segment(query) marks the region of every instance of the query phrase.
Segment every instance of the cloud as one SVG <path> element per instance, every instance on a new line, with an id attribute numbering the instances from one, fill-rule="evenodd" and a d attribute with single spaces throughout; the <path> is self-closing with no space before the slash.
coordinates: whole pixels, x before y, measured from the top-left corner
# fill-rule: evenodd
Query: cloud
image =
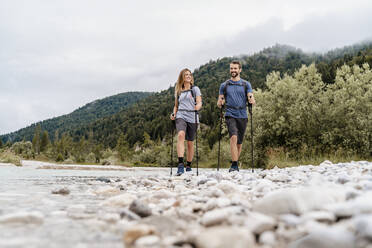
<path id="1" fill-rule="evenodd" d="M 90 101 L 127 91 L 158 91 L 167 88 L 174 83 L 180 70 L 186 67 L 194 69 L 210 60 L 228 56 L 257 52 L 265 47 L 280 43 L 292 45 L 308 51 L 321 51 L 350 44 L 370 37 L 372 4 L 364 0 L 347 1 L 343 0 L 337 2 L 316 0 L 309 2 L 264 0 L 260 1 L 221 0 L 209 1 L 174 1 L 170 0 L 148 1 L 131 1 L 113 0 L 105 3 L 99 0 L 33 1 L 15 0 L 0 2 L 0 110 L 2 114 L 0 121 L 0 134 L 16 130 L 37 121 L 68 113 Z"/>

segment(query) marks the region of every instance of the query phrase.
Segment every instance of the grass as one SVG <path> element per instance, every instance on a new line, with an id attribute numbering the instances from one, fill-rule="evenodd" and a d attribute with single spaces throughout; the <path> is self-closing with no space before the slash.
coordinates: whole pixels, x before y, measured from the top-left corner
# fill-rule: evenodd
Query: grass
<path id="1" fill-rule="evenodd" d="M 340 150 L 332 153 L 326 154 L 322 154 L 307 156 L 301 152 L 296 154 L 297 158 L 293 158 L 293 154 L 290 154 L 283 151 L 284 150 L 279 148 L 277 149 L 272 149 L 268 151 L 268 162 L 265 169 L 271 169 L 275 167 L 281 168 L 297 166 L 302 165 L 318 165 L 324 161 L 327 160 L 331 161 L 332 163 L 349 162 L 351 161 L 372 160 L 372 158 L 367 158 L 359 156 L 355 154 L 351 154 Z"/>
<path id="2" fill-rule="evenodd" d="M 9 163 L 13 164 L 17 166 L 21 166 L 21 157 L 20 157 L 16 155 L 10 151 L 8 150 L 6 150 L 0 153 L 0 162 L 5 163 Z"/>

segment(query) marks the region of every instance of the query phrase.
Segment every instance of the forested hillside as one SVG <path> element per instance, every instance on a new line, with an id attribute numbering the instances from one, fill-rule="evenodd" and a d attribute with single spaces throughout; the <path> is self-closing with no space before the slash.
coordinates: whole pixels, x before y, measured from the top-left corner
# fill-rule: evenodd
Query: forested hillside
<path id="1" fill-rule="evenodd" d="M 56 131 L 60 134 L 67 132 L 88 124 L 98 119 L 110 116 L 130 106 L 140 100 L 151 95 L 153 93 L 145 92 L 127 92 L 104 98 L 87 104 L 69 114 L 35 123 L 30 126 L 6 135 L 0 136 L 0 138 L 4 143 L 8 141 L 14 142 L 22 140 L 27 140 L 31 141 L 34 135 L 37 125 L 41 125 L 42 130 L 48 131 L 50 137 L 53 139 Z"/>
<path id="2" fill-rule="evenodd" d="M 199 136 L 200 162 L 206 166 L 215 166 L 217 153 L 216 146 L 219 136 L 219 109 L 215 106 L 220 84 L 229 78 L 229 63 L 236 58 L 243 63 L 243 71 L 241 77 L 250 81 L 255 91 L 257 103 L 254 109 L 254 132 L 255 166 L 271 166 L 277 158 L 282 161 L 311 161 L 334 156 L 338 159 L 365 159 L 372 156 L 372 120 L 370 116 L 372 109 L 372 43 L 366 43 L 334 50 L 324 54 L 308 54 L 290 46 L 276 45 L 249 56 L 232 57 L 217 59 L 195 69 L 193 73 L 196 85 L 201 88 L 203 103 Z M 11 149 L 32 158 L 41 153 L 51 159 L 68 162 L 98 162 L 102 159 L 109 160 L 113 163 L 129 163 L 141 165 L 147 164 L 164 166 L 169 164 L 172 123 L 169 118 L 174 102 L 174 87 L 170 87 L 166 90 L 149 95 L 143 99 L 144 95 L 133 95 L 132 105 L 116 113 L 102 110 L 112 105 L 108 100 L 98 109 L 108 115 L 104 116 L 88 110 L 100 102 L 89 104 L 69 115 L 42 122 L 13 134 L 12 139 L 32 140 L 32 152 L 25 152 L 31 144 L 14 144 Z M 229 155 L 228 139 L 224 127 L 221 151 L 224 166 L 228 165 Z M 241 157 L 242 164 L 248 165 L 250 144 L 246 140 Z M 49 130 L 58 130 L 58 136 L 52 137 L 50 143 L 48 134 Z M 88 120 L 84 123 L 74 124 L 75 120 Z M 246 136 L 248 140 L 249 130 Z"/>
<path id="3" fill-rule="evenodd" d="M 276 45 L 251 56 L 243 56 L 239 58 L 243 63 L 243 67 L 242 78 L 246 79 L 250 81 L 254 89 L 266 89 L 265 83 L 266 77 L 270 72 L 277 71 L 282 75 L 287 74 L 291 74 L 303 65 L 308 65 L 315 62 L 317 67 L 323 78 L 326 84 L 334 83 L 336 69 L 345 63 L 351 65 L 355 64 L 360 65 L 366 62 L 372 65 L 372 43 L 348 47 L 329 52 L 323 55 L 315 54 L 307 54 L 298 49 L 288 46 Z M 93 131 L 94 139 L 106 146 L 115 147 L 118 138 L 122 132 L 131 146 L 137 142 L 142 143 L 144 139 L 144 133 L 148 133 L 152 140 L 162 140 L 170 129 L 169 114 L 172 112 L 174 88 L 172 87 L 139 102 L 134 106 L 120 112 L 115 115 L 108 117 L 74 131 L 71 135 L 76 138 L 84 135 L 88 137 L 88 132 Z M 202 134 L 212 148 L 218 138 L 218 130 L 216 127 L 218 120 L 218 110 L 216 107 L 216 100 L 220 83 L 229 78 L 229 65 L 230 61 L 237 58 L 229 57 L 211 61 L 197 69 L 193 73 L 195 79 L 196 85 L 200 87 L 203 95 L 203 107 L 201 113 L 201 122 L 209 127 Z"/>

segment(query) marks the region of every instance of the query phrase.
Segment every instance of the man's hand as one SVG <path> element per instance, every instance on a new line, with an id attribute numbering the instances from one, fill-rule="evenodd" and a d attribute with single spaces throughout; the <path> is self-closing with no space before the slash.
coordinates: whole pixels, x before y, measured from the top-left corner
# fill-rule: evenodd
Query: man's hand
<path id="1" fill-rule="evenodd" d="M 255 105 L 256 103 L 254 97 L 252 93 L 248 93 L 248 100 L 250 104 Z"/>
<path id="2" fill-rule="evenodd" d="M 218 98 L 217 105 L 220 109 L 225 103 L 225 100 L 223 96 L 221 98 L 221 96 Z"/>

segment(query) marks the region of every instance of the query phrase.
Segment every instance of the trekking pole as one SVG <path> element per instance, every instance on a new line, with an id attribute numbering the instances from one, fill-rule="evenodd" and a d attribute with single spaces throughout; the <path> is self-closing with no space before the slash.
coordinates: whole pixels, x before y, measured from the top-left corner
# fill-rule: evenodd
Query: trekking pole
<path id="1" fill-rule="evenodd" d="M 253 154 L 254 156 L 253 151 L 254 147 L 253 146 L 253 121 L 252 104 L 250 103 L 248 103 L 248 108 L 250 116 L 251 124 L 251 160 L 252 172 L 254 172 L 254 159 Z"/>
<path id="2" fill-rule="evenodd" d="M 176 121 L 172 120 L 172 126 L 171 130 L 172 128 L 171 136 L 172 134 L 171 140 L 172 138 L 171 147 L 171 163 L 170 168 L 171 166 L 170 175 L 172 176 L 173 158 L 173 153 L 174 137 L 174 125 L 175 127 L 174 122 Z"/>
<path id="3" fill-rule="evenodd" d="M 220 109 L 220 128 L 219 137 L 218 152 L 218 164 L 217 171 L 219 171 L 220 165 L 220 145 L 222 133 L 222 124 L 223 112 L 222 107 L 223 109 L 223 104 Z"/>
<path id="4" fill-rule="evenodd" d="M 197 172 L 197 177 L 198 175 L 198 137 L 197 132 L 198 134 L 198 129 L 197 118 L 198 112 L 199 111 L 195 110 L 195 116 L 196 132 L 196 156 Z"/>

